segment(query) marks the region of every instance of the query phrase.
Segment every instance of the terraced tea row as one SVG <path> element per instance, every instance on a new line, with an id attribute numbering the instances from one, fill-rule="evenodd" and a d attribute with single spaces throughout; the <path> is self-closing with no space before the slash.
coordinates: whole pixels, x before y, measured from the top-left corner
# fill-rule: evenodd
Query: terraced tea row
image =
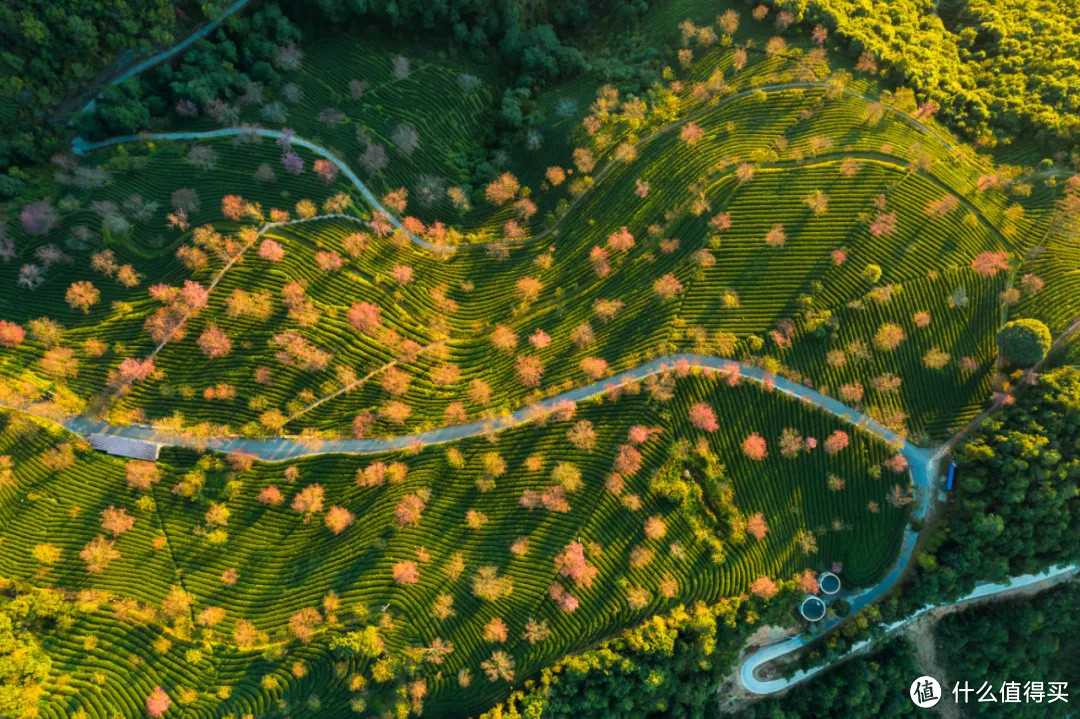
<path id="1" fill-rule="evenodd" d="M 652 259 L 652 266 L 638 262 L 630 263 L 611 278 L 596 278 L 581 257 L 590 245 L 604 243 L 604 233 L 614 224 L 610 221 L 596 223 L 596 217 L 589 218 L 599 230 L 588 231 L 595 239 L 576 242 L 574 247 L 567 247 L 564 260 L 561 240 L 557 242 L 552 261 L 553 270 L 541 274 L 543 284 L 557 286 L 581 299 L 567 307 L 561 305 L 555 318 L 555 302 L 538 301 L 523 314 L 517 309 L 513 317 L 494 309 L 506 294 L 505 280 L 500 280 L 499 276 L 531 271 L 525 263 L 536 256 L 512 258 L 492 280 L 473 283 L 478 257 L 455 258 L 449 264 L 435 263 L 411 250 L 411 256 L 391 253 L 393 245 L 375 241 L 375 253 L 367 252 L 359 261 L 358 273 L 329 283 L 325 292 L 320 287 L 311 295 L 318 300 L 336 299 L 327 309 L 339 316 L 349 307 L 350 300 L 359 300 L 369 295 L 364 289 L 358 290 L 354 280 L 358 277 L 378 278 L 392 275 L 396 267 L 420 267 L 416 281 L 398 292 L 400 297 L 409 297 L 410 313 L 416 320 L 436 314 L 430 296 L 432 290 L 453 299 L 462 310 L 460 319 L 452 317 L 451 334 L 475 334 L 477 317 L 484 317 L 490 322 L 504 318 L 527 331 L 528 325 L 543 327 L 554 340 L 550 354 L 562 358 L 570 345 L 566 330 L 561 334 L 550 330 L 552 320 L 559 321 L 564 317 L 578 323 L 588 320 L 589 299 L 606 299 L 603 294 L 616 294 L 607 288 L 648 285 L 664 275 L 662 270 L 674 270 L 673 275 L 689 288 L 681 307 L 691 309 L 682 320 L 694 321 L 693 308 L 700 307 L 706 330 L 741 333 L 751 329 L 761 333 L 779 319 L 791 314 L 790 297 L 800 290 L 812 289 L 814 285 L 805 279 L 807 270 L 835 265 L 836 261 L 830 249 L 836 235 L 848 227 L 849 251 L 879 262 L 886 268 L 885 277 L 890 280 L 901 280 L 908 274 L 921 277 L 927 264 L 939 260 L 942 249 L 954 243 L 944 238 L 958 236 L 965 238 L 964 244 L 956 247 L 958 264 L 968 262 L 974 253 L 998 246 L 976 226 L 953 223 L 949 215 L 928 225 L 900 223 L 900 231 L 890 230 L 890 238 L 914 237 L 902 246 L 899 238 L 890 245 L 881 243 L 881 235 L 870 235 L 858 219 L 853 227 L 845 217 L 858 216 L 870 204 L 875 188 L 875 174 L 865 170 L 851 179 L 843 178 L 837 170 L 838 160 L 820 160 L 805 166 L 792 165 L 784 169 L 762 170 L 754 180 L 739 186 L 731 177 L 731 169 L 721 170 L 722 177 L 717 200 L 712 200 L 714 190 L 701 196 L 705 202 L 724 205 L 729 215 L 740 218 L 719 242 L 720 248 L 707 255 L 698 252 L 691 258 L 686 255 L 695 244 L 700 248 L 711 229 L 692 214 L 682 214 L 673 219 L 668 229 L 683 236 L 687 245 L 684 251 L 682 243 L 670 258 L 661 253 L 660 259 L 651 253 L 640 256 L 646 260 Z M 833 172 L 833 184 L 839 180 L 856 183 L 866 194 L 853 193 L 845 186 L 843 205 L 837 204 L 836 215 L 817 216 L 794 197 L 786 211 L 771 201 L 780 186 L 769 178 L 788 177 L 792 172 L 807 177 L 804 185 L 810 196 L 812 187 L 821 186 Z M 758 234 L 768 235 L 771 230 L 767 223 L 771 220 L 787 218 L 789 223 L 773 223 L 771 227 L 800 226 L 797 239 L 775 254 L 783 268 L 777 265 L 769 275 L 786 274 L 797 267 L 807 267 L 786 282 L 776 283 L 772 294 L 766 295 L 757 290 L 759 275 L 750 262 L 760 257 Z M 317 270 L 310 248 L 325 247 L 341 255 L 346 252 L 343 243 L 347 230 L 345 225 L 325 236 L 301 237 L 301 246 L 296 246 L 296 235 L 280 238 L 287 248 L 287 266 L 298 268 L 288 277 L 323 284 L 324 271 Z M 936 194 L 931 182 L 923 180 L 921 175 L 900 175 L 905 179 L 885 197 L 887 203 L 894 194 L 898 197 L 898 204 L 917 206 L 934 201 Z M 849 302 L 859 297 L 853 290 L 865 284 L 857 263 L 845 263 L 828 277 L 836 276 L 836 281 L 828 283 L 830 288 L 850 287 L 849 295 L 833 289 L 835 299 L 822 300 L 828 306 L 840 300 Z M 608 349 L 601 358 L 613 367 L 634 361 L 633 348 L 612 346 L 613 338 L 623 332 L 617 320 L 611 326 L 591 330 Z M 648 223 L 648 208 L 672 204 L 680 193 L 674 192 L 670 196 L 658 195 L 640 204 L 646 209 L 633 213 L 619 203 L 605 209 L 609 216 L 630 217 L 635 226 Z M 451 338 L 452 358 L 467 382 L 469 365 L 476 365 L 487 343 L 478 338 L 454 353 L 456 342 Z M 637 162 L 648 162 L 648 156 L 642 156 L 633 166 L 617 167 L 604 179 L 617 197 L 633 196 L 619 183 L 629 183 Z M 324 381 L 314 390 L 289 381 L 279 391 L 282 397 L 294 398 L 304 393 L 311 400 L 298 399 L 300 407 L 326 394 L 327 385 Z M 663 317 L 655 312 L 655 302 L 637 293 L 623 314 L 630 322 L 647 314 L 656 319 Z M 500 374 L 483 378 L 490 386 L 501 387 L 512 386 L 515 380 L 514 362 L 506 361 Z M 575 381 L 577 360 L 548 368 L 548 375 L 558 382 Z M 573 213 L 574 217 L 588 216 L 601 205 L 600 198 L 608 193 L 594 190 Z M 212 419 L 236 412 L 230 405 L 226 412 L 213 409 L 215 401 L 209 400 L 193 410 L 195 418 Z M 708 298 L 718 295 L 723 299 L 736 299 L 740 306 L 730 312 L 714 313 L 715 299 L 702 306 L 696 297 Z M 385 353 L 374 362 L 342 363 L 360 377 L 388 362 Z M 361 389 L 358 402 L 352 402 L 347 417 L 371 407 L 379 395 Z M 352 344 L 352 334 L 341 324 L 328 348 L 340 351 Z M 445 405 L 423 407 L 416 416 L 426 421 L 437 421 Z M 664 323 L 653 320 L 652 329 L 643 333 L 660 341 L 668 331 Z M 200 392 L 202 383 L 188 382 L 180 376 L 178 386 L 183 393 Z M 896 258 L 910 257 L 911 253 L 900 249 L 914 247 L 928 249 L 892 270 Z M 254 341 L 244 338 L 243 343 L 255 348 L 265 345 L 272 332 L 264 332 Z M 721 260 L 694 271 L 692 281 L 688 269 L 711 257 L 716 261 L 718 253 Z M 673 140 L 676 146 L 663 151 L 657 157 L 684 151 L 686 144 Z M 418 333 L 414 327 L 395 327 L 402 336 L 411 339 Z M 261 399 L 249 415 L 252 420 L 269 406 Z M 927 236 L 930 230 L 944 244 L 935 251 Z M 189 349 L 173 367 L 198 367 L 187 360 Z M 327 416 L 334 416 L 333 403 L 320 404 L 320 412 Z M 319 426 L 341 429 L 339 413 L 335 424 L 319 422 Z M 907 197 L 913 187 L 925 187 L 920 196 Z M 293 263 L 294 253 L 301 253 L 305 264 L 298 266 Z M 691 152 L 683 166 L 691 166 L 695 156 Z M 477 287 L 466 294 L 463 289 L 469 282 Z M 876 161 L 869 165 L 889 169 L 887 164 Z M 933 429 L 940 430 L 951 420 L 947 419 Z M 380 295 L 389 300 L 388 285 Z M 887 173 L 879 180 L 889 187 Z M 225 318 L 209 319 L 222 326 Z M 167 367 L 169 349 L 161 360 Z M 220 295 L 214 299 L 219 308 L 223 299 Z M 706 156 L 707 167 L 717 165 Z M 295 408 L 284 413 L 287 418 L 296 412 Z M 231 281 L 227 277 L 222 289 L 227 289 Z M 192 409 L 185 407 L 185 416 L 191 416 Z M 175 391 L 169 391 L 165 398 L 175 396 Z M 649 148 L 658 148 L 663 138 Z M 678 187 L 676 181 L 663 187 Z M 940 351 L 948 352 L 950 347 L 938 347 Z M 757 220 L 763 213 L 772 217 Z M 275 323 L 275 329 L 284 329 L 283 325 Z M 517 390 L 518 396 L 524 395 L 525 390 Z M 794 251 L 797 255 L 793 263 L 791 255 Z M 648 242 L 655 247 L 657 239 Z M 242 278 L 233 284 L 245 282 Z"/>
<path id="2" fill-rule="evenodd" d="M 393 651 L 441 637 L 455 644 L 437 676 L 425 671 L 433 710 L 454 696 L 452 674 L 462 667 L 477 675 L 477 707 L 502 691 L 498 682 L 486 682 L 479 664 L 501 645 L 516 659 L 518 677 L 668 605 L 740 593 L 760 574 L 783 576 L 826 561 L 840 561 L 850 582 L 871 582 L 891 562 L 905 515 L 886 500 L 901 477 L 869 470 L 892 454 L 880 441 L 784 397 L 747 386 L 730 388 L 720 379 L 681 379 L 672 402 L 650 399 L 648 392 L 579 408 L 574 418 L 500 433 L 494 444 L 477 438 L 442 449 L 365 459 L 331 456 L 279 465 L 230 466 L 217 457 L 174 453 L 161 464 L 162 480 L 146 495 L 125 488 L 125 469 L 119 460 L 80 452 L 76 464 L 51 473 L 32 460 L 16 462 L 12 494 L 25 499 L 3 504 L 4 545 L 0 573 L 20 579 L 110 591 L 168 607 L 176 585 L 192 595 L 194 615 L 211 606 L 223 607 L 226 619 L 215 626 L 214 661 L 234 661 L 223 641 L 244 617 L 277 642 L 285 641 L 290 618 L 312 606 L 324 610 L 323 599 L 332 589 L 342 629 L 316 627 L 317 634 L 353 630 L 388 614 L 395 620 L 379 631 Z M 672 440 L 701 438 L 724 464 L 740 517 L 763 512 L 769 533 L 761 540 L 739 538 L 741 519 L 716 523 L 725 558 L 711 558 L 685 513 L 651 487 L 650 476 L 668 461 Z M 109 505 L 123 507 L 135 526 L 115 540 L 116 558 L 99 574 L 84 574 L 80 553 Z M 581 607 L 571 612 L 545 596 L 560 576 L 555 557 L 576 540 L 588 547 L 587 562 L 599 571 L 593 583 L 562 582 Z M 822 441 L 837 429 L 849 433 L 851 445 L 833 454 L 800 446 L 793 458 L 777 441 L 787 427 Z M 513 597 L 483 600 L 476 573 L 488 564 L 513 583 Z M 697 402 L 712 404 L 722 425 L 713 432 L 694 430 L 686 419 Z M 315 484 L 323 488 L 323 507 L 305 516 L 285 506 Z M 14 439 L 10 423 L 8 450 L 40 453 L 55 439 L 39 433 Z M 363 519 L 336 536 L 324 526 L 330 504 Z M 584 420 L 591 423 L 596 448 L 590 452 L 567 445 L 568 431 Z M 60 548 L 59 559 L 44 573 L 33 566 L 34 548 L 45 541 Z M 547 622 L 552 638 L 533 644 L 515 639 L 530 620 Z M 754 431 L 765 437 L 769 455 L 759 462 L 743 455 L 742 442 Z M 637 445 L 625 443 L 630 424 L 664 427 L 662 433 Z M 451 594 L 456 615 L 440 620 L 430 613 L 440 594 Z M 497 617 L 510 627 L 510 638 L 493 645 L 485 628 Z M 171 688 L 197 680 L 159 665 Z M 405 500 L 420 496 L 416 519 L 402 522 Z M 542 494 L 549 509 L 522 507 L 530 491 Z M 388 467 L 388 485 L 356 486 L 386 481 L 373 466 Z M 281 491 L 286 504 L 275 507 L 271 485 Z M 402 567 L 414 565 L 419 577 L 415 585 Z M 289 666 L 294 649 L 272 664 Z M 662 518 L 654 527 L 642 530 L 649 517 Z M 191 645 L 177 637 L 173 653 Z M 612 467 L 625 479 L 610 479 Z"/>

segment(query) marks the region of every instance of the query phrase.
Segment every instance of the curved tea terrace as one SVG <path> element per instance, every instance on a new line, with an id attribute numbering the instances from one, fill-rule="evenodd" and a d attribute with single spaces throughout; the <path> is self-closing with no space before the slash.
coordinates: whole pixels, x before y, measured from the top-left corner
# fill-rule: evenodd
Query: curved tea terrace
<path id="1" fill-rule="evenodd" d="M 307 440 L 291 437 L 258 439 L 239 437 L 198 438 L 164 433 L 145 425 L 114 426 L 83 417 L 70 418 L 61 423 L 70 431 L 85 436 L 98 432 L 156 445 L 183 446 L 249 453 L 264 461 L 273 462 L 320 454 L 369 454 L 417 446 L 429 446 L 495 432 L 523 424 L 549 412 L 560 402 L 588 400 L 617 386 L 670 370 L 681 360 L 709 370 L 733 372 L 815 406 L 897 445 L 908 463 L 915 499 L 912 516 L 921 519 L 935 498 L 939 462 L 946 449 L 933 451 L 915 446 L 887 428 L 833 398 L 779 376 L 725 358 L 690 354 L 678 354 L 662 357 L 602 381 L 579 387 L 497 419 L 445 427 L 416 434 L 387 438 Z M 72 148 L 77 155 L 112 145 L 153 140 L 197 140 L 249 135 L 275 139 L 288 137 L 290 142 L 334 163 L 376 212 L 384 214 L 394 227 L 406 233 L 413 243 L 431 250 L 454 250 L 438 247 L 407 231 L 347 164 L 322 147 L 303 138 L 277 130 L 254 127 L 240 127 L 198 132 L 167 132 L 115 137 L 91 143 L 77 137 Z M 741 667 L 740 676 L 747 689 L 758 694 L 773 693 L 813 675 L 822 668 L 799 673 L 790 679 L 758 680 L 753 674 L 760 665 L 804 647 L 810 640 L 797 637 L 750 654 Z M 884 578 L 874 586 L 844 596 L 856 611 L 876 601 L 900 580 L 914 550 L 918 533 L 907 527 L 896 563 Z M 723 99 L 725 103 L 752 93 L 831 87 L 825 82 L 798 82 L 747 89 Z M 886 110 L 943 144 L 949 151 L 956 151 L 949 141 L 921 122 L 887 105 Z M 960 601 L 966 601 L 1010 588 L 987 584 Z M 645 142 L 697 116 L 693 115 L 657 130 L 638 142 Z M 840 92 L 870 102 L 877 100 L 840 87 Z M 597 179 L 613 166 L 614 160 L 600 170 Z M 829 620 L 825 626 L 831 629 L 839 620 Z M 1028 583 L 1047 578 L 1035 575 Z"/>
<path id="2" fill-rule="evenodd" d="M 721 357 L 690 354 L 676 354 L 662 357 L 604 380 L 571 390 L 497 419 L 450 426 L 416 434 L 385 438 L 353 439 L 330 439 L 313 442 L 291 437 L 257 439 L 240 437 L 197 438 L 165 433 L 144 425 L 115 426 L 83 417 L 72 417 L 61 422 L 66 429 L 83 436 L 100 433 L 156 445 L 197 447 L 226 452 L 238 451 L 251 454 L 264 461 L 273 462 L 320 454 L 369 454 L 416 446 L 428 446 L 477 436 L 518 426 L 551 412 L 560 402 L 577 402 L 596 397 L 620 385 L 672 370 L 681 362 L 712 371 L 734 373 L 814 406 L 870 432 L 898 447 L 908 463 L 915 499 L 912 516 L 921 519 L 936 495 L 937 468 L 942 452 L 917 447 L 893 431 L 835 399 L 783 377 Z M 754 653 L 742 665 L 741 676 L 748 689 L 756 693 L 771 693 L 813 674 L 815 670 L 789 680 L 758 681 L 753 674 L 758 666 L 802 647 L 810 641 L 800 636 Z M 898 559 L 888 573 L 878 584 L 846 597 L 855 612 L 880 598 L 901 578 L 915 547 L 918 533 L 909 527 L 905 531 Z M 830 620 L 825 627 L 830 629 L 838 620 Z"/>
<path id="3" fill-rule="evenodd" d="M 253 127 L 233 127 L 210 131 L 155 133 L 120 136 L 90 143 L 79 137 L 73 142 L 72 151 L 78 155 L 111 145 L 156 140 L 194 140 L 241 136 L 255 136 L 276 139 L 287 139 L 292 144 L 309 150 L 335 164 L 374 209 L 383 214 L 394 227 L 406 233 L 413 242 L 429 250 L 448 249 L 452 251 L 452 247 L 440 248 L 408 232 L 394 215 L 386 210 L 375 196 L 348 165 L 322 147 L 303 138 L 282 131 Z"/>
<path id="4" fill-rule="evenodd" d="M 837 400 L 783 377 L 726 358 L 692 354 L 676 354 L 662 357 L 604 380 L 568 391 L 500 418 L 451 426 L 416 434 L 385 438 L 319 440 L 314 442 L 291 437 L 269 438 L 220 437 L 204 439 L 164 433 L 145 425 L 114 426 L 83 417 L 74 417 L 61 422 L 67 429 L 84 437 L 98 432 L 155 445 L 183 446 L 249 453 L 264 461 L 273 462 L 320 454 L 369 454 L 417 446 L 429 446 L 482 435 L 518 426 L 551 412 L 562 401 L 578 402 L 596 397 L 619 385 L 642 380 L 650 376 L 672 370 L 680 361 L 711 371 L 734 373 L 814 406 L 870 432 L 898 447 L 908 463 L 915 499 L 912 516 L 921 519 L 936 496 L 939 462 L 943 453 L 915 446 L 893 431 Z M 760 665 L 801 648 L 813 640 L 799 636 L 756 652 L 744 661 L 739 675 L 749 691 L 761 694 L 775 692 L 816 673 L 817 669 L 797 675 L 789 680 L 760 681 L 753 674 Z M 899 557 L 886 576 L 876 585 L 846 596 L 854 612 L 874 602 L 890 590 L 903 574 L 914 551 L 918 533 L 909 527 L 904 532 Z M 840 620 L 828 620 L 824 628 L 831 628 Z"/>
<path id="5" fill-rule="evenodd" d="M 334 164 L 356 188 L 373 209 L 386 217 L 395 228 L 405 233 L 413 243 L 426 249 L 452 252 L 455 248 L 451 246 L 438 247 L 406 230 L 395 216 L 383 207 L 375 195 L 346 163 L 323 147 L 292 133 L 252 126 L 243 126 L 204 131 L 143 133 L 113 137 L 90 143 L 79 136 L 72 142 L 72 151 L 79 156 L 91 151 L 118 144 L 149 141 L 201 140 L 248 135 L 275 139 L 287 138 L 291 143 L 309 150 Z M 815 81 L 767 85 L 747 89 L 725 97 L 722 101 L 655 130 L 634 144 L 640 146 L 725 104 L 760 91 L 767 93 L 794 90 L 829 89 L 835 87 L 827 82 Z M 892 107 L 883 106 L 886 111 L 939 142 L 950 152 L 957 152 L 955 148 L 948 140 L 920 121 Z M 568 213 L 564 213 L 552 226 L 531 237 L 520 240 L 489 243 L 495 245 L 516 245 L 532 241 L 540 241 L 553 232 Z M 599 169 L 594 178 L 596 184 L 620 161 L 613 159 Z M 840 86 L 839 92 L 869 103 L 878 101 Z M 571 201 L 571 207 L 578 203 L 585 195 L 580 195 Z M 241 8 L 243 3 L 237 3 L 230 11 Z"/>
<path id="6" fill-rule="evenodd" d="M 307 456 L 330 454 L 369 454 L 420 446 L 430 446 L 496 432 L 524 424 L 554 411 L 558 403 L 584 401 L 598 396 L 618 386 L 672 370 L 681 362 L 710 371 L 733 373 L 818 408 L 863 429 L 896 446 L 907 461 L 914 492 L 913 518 L 922 518 L 936 498 L 940 461 L 948 446 L 935 450 L 917 447 L 893 431 L 835 399 L 783 377 L 726 358 L 685 353 L 665 356 L 608 378 L 566 392 L 491 421 L 477 421 L 414 434 L 385 438 L 306 440 L 295 437 L 262 438 L 228 437 L 202 438 L 166 433 L 145 425 L 116 426 L 77 415 L 59 423 L 71 432 L 85 437 L 97 432 L 158 446 L 179 446 L 250 454 L 263 461 L 276 462 Z M 764 664 L 803 648 L 816 638 L 800 635 L 757 651 L 745 658 L 739 672 L 740 681 L 754 694 L 774 694 L 825 669 L 828 665 L 799 671 L 789 678 L 759 680 L 754 673 Z M 878 600 L 900 580 L 914 551 L 919 532 L 906 527 L 898 558 L 888 573 L 874 586 L 843 595 L 854 613 Z M 1056 567 L 1040 574 L 1015 577 L 1005 584 L 985 583 L 957 601 L 937 606 L 962 603 L 1078 572 L 1078 566 Z M 936 607 L 930 606 L 885 627 L 888 633 Z M 846 657 L 873 642 L 870 638 L 855 645 Z M 842 620 L 836 618 L 825 621 L 822 629 L 828 631 Z"/>

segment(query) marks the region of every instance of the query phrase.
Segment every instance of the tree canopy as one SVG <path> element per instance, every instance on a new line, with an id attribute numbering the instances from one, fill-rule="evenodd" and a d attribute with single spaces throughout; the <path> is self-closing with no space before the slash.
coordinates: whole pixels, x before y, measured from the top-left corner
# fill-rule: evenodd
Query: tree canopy
<path id="1" fill-rule="evenodd" d="M 43 695 L 42 683 L 48 680 L 52 666 L 52 661 L 36 637 L 39 631 L 54 625 L 58 619 L 71 613 L 70 607 L 57 590 L 35 589 L 12 598 L 0 597 L 0 716 L 11 717 L 37 716 L 39 701 Z"/>
<path id="2" fill-rule="evenodd" d="M 1006 323 L 997 333 L 996 340 L 1000 354 L 1011 363 L 1023 367 L 1033 366 L 1044 358 L 1052 345 L 1051 333 L 1044 323 L 1035 319 L 1018 319 Z"/>
<path id="3" fill-rule="evenodd" d="M 1074 681 L 1080 670 L 1080 648 L 1075 639 L 1080 630 L 1080 587 L 1066 585 L 1035 597 L 974 607 L 964 612 L 945 616 L 937 626 L 936 640 L 943 659 L 955 677 L 990 680 L 999 690 L 1003 681 L 1040 681 L 1046 683 L 1054 681 Z M 1019 704 L 988 704 L 980 710 L 980 715 L 990 717 L 1034 717 L 1055 716 L 1061 704 L 1025 702 Z"/>
<path id="4" fill-rule="evenodd" d="M 797 17 L 819 22 L 847 39 L 855 55 L 865 52 L 866 70 L 887 70 L 895 79 L 912 85 L 928 101 L 934 102 L 963 132 L 987 145 L 1011 142 L 1028 133 L 1046 145 L 1074 145 L 1080 137 L 1080 116 L 1075 105 L 1080 86 L 1080 7 L 1074 3 L 1059 3 L 1049 0 L 898 0 L 870 5 L 856 0 L 777 0 L 778 7 L 796 12 Z"/>
<path id="5" fill-rule="evenodd" d="M 1035 385 L 994 417 L 956 451 L 957 478 L 948 513 L 947 530 L 938 532 L 918 560 L 923 569 L 912 596 L 921 602 L 939 601 L 961 591 L 970 591 L 977 580 L 1002 581 L 1009 576 L 1038 572 L 1053 564 L 1076 560 L 1080 543 L 1080 447 L 1075 440 L 1080 434 L 1080 369 L 1067 366 L 1039 376 Z"/>
<path id="6" fill-rule="evenodd" d="M 907 688 L 911 679 L 919 674 L 912 645 L 905 639 L 895 638 L 867 656 L 858 656 L 847 660 L 794 688 L 782 697 L 768 699 L 752 704 L 738 715 L 747 719 L 794 719 L 811 718 L 832 719 L 841 716 L 851 719 L 869 719 L 873 717 L 890 717 L 913 716 L 922 711 L 908 699 Z"/>
<path id="7" fill-rule="evenodd" d="M 178 16 L 200 21 L 203 17 L 198 3 L 160 0 L 128 0 L 124 2 L 103 3 L 95 0 L 68 0 L 60 4 L 49 0 L 27 0 L 23 2 L 0 4 L 0 80 L 0 116 L 6 115 L 3 106 L 9 102 L 17 108 L 0 133 L 0 168 L 20 162 L 40 159 L 57 148 L 50 115 L 62 101 L 88 86 L 99 72 L 119 60 L 128 60 L 151 49 L 168 47 L 177 40 Z M 41 145 L 43 135 L 51 137 L 45 145 Z"/>

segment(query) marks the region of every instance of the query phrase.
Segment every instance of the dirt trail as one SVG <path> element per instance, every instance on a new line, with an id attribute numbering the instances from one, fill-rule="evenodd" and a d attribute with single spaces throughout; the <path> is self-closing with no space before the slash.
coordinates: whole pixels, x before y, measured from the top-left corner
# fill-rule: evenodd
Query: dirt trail
<path id="1" fill-rule="evenodd" d="M 938 618 L 949 612 L 945 611 L 959 609 L 955 606 L 945 607 L 940 615 L 929 613 L 913 621 L 905 631 L 907 638 L 911 640 L 915 648 L 917 666 L 922 674 L 936 678 L 940 682 L 944 696 L 934 710 L 937 715 L 946 719 L 962 719 L 963 714 L 947 693 L 952 685 L 949 674 L 939 662 L 934 634 Z"/>

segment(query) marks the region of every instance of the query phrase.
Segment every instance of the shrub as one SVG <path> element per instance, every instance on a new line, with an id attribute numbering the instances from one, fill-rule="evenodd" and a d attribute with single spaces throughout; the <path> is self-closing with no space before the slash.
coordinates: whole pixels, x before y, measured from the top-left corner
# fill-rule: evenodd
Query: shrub
<path id="1" fill-rule="evenodd" d="M 1042 360 L 1050 349 L 1052 342 L 1050 331 L 1043 322 L 1033 319 L 1021 319 L 1007 322 L 998 332 L 996 336 L 997 347 L 1001 355 L 1012 364 L 1024 367 L 1032 366 Z"/>

